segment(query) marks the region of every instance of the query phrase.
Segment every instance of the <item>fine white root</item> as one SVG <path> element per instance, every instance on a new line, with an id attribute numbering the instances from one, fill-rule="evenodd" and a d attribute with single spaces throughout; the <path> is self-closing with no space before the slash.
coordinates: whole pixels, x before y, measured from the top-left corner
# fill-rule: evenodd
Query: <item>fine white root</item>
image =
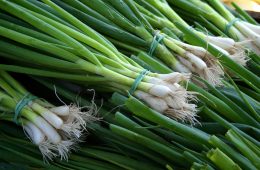
<path id="1" fill-rule="evenodd" d="M 55 150 L 56 150 L 56 149 L 55 145 L 50 142 L 51 141 L 46 140 L 42 142 L 38 145 L 40 151 L 42 154 L 44 162 L 46 162 L 47 164 L 48 160 L 51 160 L 52 162 L 53 158 L 54 158 L 58 156 Z"/>
<path id="2" fill-rule="evenodd" d="M 185 121 L 192 123 L 196 122 L 196 105 L 194 104 L 190 104 L 189 102 L 196 99 L 193 93 L 189 92 L 177 83 L 171 84 L 167 82 L 163 82 L 171 89 L 171 93 L 168 95 L 164 97 L 157 97 L 153 95 L 137 90 L 134 94 L 136 97 L 143 101 L 147 104 L 153 109 L 170 117 L 178 120 Z"/>
<path id="3" fill-rule="evenodd" d="M 64 133 L 65 132 L 64 134 L 67 138 L 74 139 L 74 138 L 79 139 L 82 135 L 85 129 L 79 122 L 76 122 L 72 121 L 74 122 L 69 122 L 64 124 L 61 129 Z"/>
<path id="4" fill-rule="evenodd" d="M 73 148 L 73 145 L 75 145 L 75 142 L 72 140 L 64 140 L 62 141 L 56 145 L 56 149 L 59 155 L 61 160 L 68 160 L 68 156 L 70 152 Z"/>
<path id="5" fill-rule="evenodd" d="M 246 66 L 247 63 L 249 58 L 248 59 L 245 49 L 241 46 L 243 45 L 239 45 L 237 42 L 236 46 L 228 51 L 230 53 L 229 57 L 237 63 L 243 66 Z"/>
<path id="6" fill-rule="evenodd" d="M 180 61 L 192 70 L 193 72 L 198 74 L 198 75 L 206 80 L 211 84 L 215 86 L 217 85 L 221 85 L 221 78 L 224 74 L 222 70 L 219 66 L 220 65 L 216 64 L 216 59 L 209 57 L 205 56 L 201 56 L 205 62 L 207 66 L 208 67 L 202 68 L 204 69 L 199 69 L 194 66 L 191 62 L 181 57 L 179 57 Z"/>

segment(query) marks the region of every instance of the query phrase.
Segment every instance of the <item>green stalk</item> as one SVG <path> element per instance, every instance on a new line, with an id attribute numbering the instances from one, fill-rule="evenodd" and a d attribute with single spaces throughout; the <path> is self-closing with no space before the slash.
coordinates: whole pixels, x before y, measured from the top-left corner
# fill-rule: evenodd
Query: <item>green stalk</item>
<path id="1" fill-rule="evenodd" d="M 90 51 L 81 44 L 74 39 L 70 37 L 64 33 L 60 31 L 54 27 L 44 22 L 31 14 L 23 9 L 23 8 L 16 5 L 7 1 L 1 0 L 0 3 L 0 8 L 16 16 L 17 17 L 22 19 L 31 24 L 37 28 L 55 37 L 63 42 L 67 43 L 68 45 L 72 47 L 92 62 L 99 66 L 102 66 L 100 62 L 96 59 Z"/>
<path id="2" fill-rule="evenodd" d="M 255 19 L 251 17 L 248 13 L 238 6 L 236 3 L 232 2 L 231 3 L 234 8 L 235 8 L 238 13 L 246 19 L 246 21 L 252 24 L 258 25 L 258 23 L 259 22 L 255 21 Z"/>
<path id="3" fill-rule="evenodd" d="M 192 83 L 188 83 L 188 90 L 193 91 L 195 91 L 199 93 L 199 94 L 197 97 L 204 102 L 210 107 L 222 114 L 222 115 L 235 122 L 241 123 L 245 123 L 245 122 L 239 115 L 238 117 L 238 113 L 234 111 L 233 110 L 231 107 L 218 98 L 209 93 L 203 89 Z"/>
<path id="4" fill-rule="evenodd" d="M 209 20 L 219 27 L 221 30 L 225 30 L 226 26 L 229 23 L 225 19 L 209 6 L 203 2 L 202 2 L 199 0 L 192 0 L 188 1 L 184 0 L 168 0 L 168 2 L 175 6 L 177 6 L 182 9 L 190 12 L 194 14 L 195 15 L 201 15 Z M 229 29 L 229 35 L 235 39 L 242 38 L 243 36 L 234 26 Z M 187 28 L 189 28 L 189 26 L 188 26 L 178 19 L 176 17 L 176 21 L 173 23 L 179 22 L 177 23 L 181 24 Z M 195 33 L 204 39 L 206 35 L 204 35 L 198 32 Z M 180 27 L 179 29 L 183 31 Z"/>
<path id="5" fill-rule="evenodd" d="M 75 1 L 67 0 L 63 0 L 62 2 L 59 0 L 54 0 L 52 1 L 59 5 L 67 3 L 65 4 L 69 5 L 66 7 L 72 7 L 76 9 L 78 9 L 78 11 L 82 11 L 83 13 L 88 14 L 94 18 L 96 18 L 96 19 L 104 22 L 108 24 L 111 24 L 111 22 L 106 18 L 100 14 L 96 11 L 83 4 L 83 3 L 79 1 L 81 0 L 73 0 Z"/>
<path id="6" fill-rule="evenodd" d="M 25 95 L 27 92 L 27 90 L 20 84 L 11 76 L 6 72 L 4 71 L 0 71 L 0 75 L 11 87 L 12 85 L 13 90 L 14 89 L 23 95 Z"/>
<path id="7" fill-rule="evenodd" d="M 164 139 L 153 133 L 147 129 L 137 123 L 125 116 L 121 113 L 120 112 L 116 112 L 115 114 L 115 118 L 114 119 L 118 126 L 120 126 L 127 129 L 144 136 L 145 137 L 149 138 L 159 143 L 166 145 L 166 146 L 170 144 L 164 140 Z"/>
<path id="8" fill-rule="evenodd" d="M 37 5 L 32 3 L 32 2 L 27 1 L 29 0 L 10 0 L 13 2 L 20 5 L 20 6 L 24 6 L 22 7 L 29 9 L 33 11 L 41 14 L 48 17 L 49 18 L 51 18 L 59 22 L 67 25 L 69 26 L 71 26 L 59 17 L 43 9 Z"/>
<path id="9" fill-rule="evenodd" d="M 202 113 L 203 113 L 210 117 L 211 118 L 226 129 L 228 130 L 229 129 L 233 129 L 240 133 L 241 134 L 246 138 L 255 144 L 259 146 L 260 144 L 260 142 L 250 136 L 246 133 L 244 132 L 234 125 L 230 123 L 220 116 L 208 108 L 206 107 L 204 107 Z"/>
<path id="10" fill-rule="evenodd" d="M 148 138 L 131 131 L 115 125 L 111 124 L 110 125 L 110 129 L 115 133 L 123 136 L 131 140 L 147 147 L 159 153 L 167 158 L 172 161 L 183 166 L 187 166 L 187 164 L 184 164 L 184 157 L 180 154 L 178 152 L 174 151 L 170 148 L 160 143 L 154 141 Z"/>
<path id="11" fill-rule="evenodd" d="M 75 2 L 76 3 L 77 1 L 66 0 L 66 4 L 60 1 L 56 2 L 57 4 L 72 14 L 86 24 L 90 26 L 104 35 L 115 38 L 115 39 L 122 40 L 126 42 L 140 46 L 144 46 L 145 42 L 145 41 L 138 37 L 118 27 L 113 23 L 112 23 L 107 19 L 95 11 L 94 12 L 101 16 L 105 19 L 109 21 L 107 23 L 95 15 L 91 15 L 91 12 L 87 12 L 83 9 L 79 7 L 75 6 L 75 8 L 72 8 L 74 7 L 67 5 Z M 80 2 L 77 3 L 79 3 L 90 10 L 94 11 Z"/>
<path id="12" fill-rule="evenodd" d="M 115 50 L 114 46 L 110 43 L 102 36 L 92 29 L 83 23 L 75 17 L 51 1 L 49 0 L 41 0 L 45 3 L 54 9 L 63 17 L 70 22 L 75 26 L 79 28 L 80 30 L 88 35 L 111 50 Z"/>
<path id="13" fill-rule="evenodd" d="M 56 78 L 63 79 L 72 81 L 87 82 L 99 82 L 106 81 L 106 79 L 104 77 L 88 75 L 84 74 L 85 75 L 79 75 L 64 73 L 55 71 L 51 71 L 39 69 L 25 67 L 9 65 L 0 64 L 0 69 L 3 70 L 11 72 L 21 73 L 30 75 L 34 75 L 38 76 Z"/>
<path id="14" fill-rule="evenodd" d="M 48 42 L 57 44 L 64 45 L 64 44 L 56 39 L 49 36 L 40 32 L 24 27 L 13 23 L 12 22 L 0 19 L 0 25 L 4 27 L 15 31 L 18 32 L 22 33 L 40 40 Z"/>
<path id="15" fill-rule="evenodd" d="M 115 153 L 111 153 L 106 151 L 102 151 L 97 149 L 87 148 L 82 148 L 80 152 L 81 155 L 90 155 L 96 158 L 98 158 L 102 160 L 104 160 L 111 163 L 116 165 L 122 168 L 129 169 L 127 170 L 132 170 L 138 168 L 138 167 L 142 169 L 142 168 L 146 168 L 149 167 L 149 169 L 154 169 L 154 170 L 158 167 L 153 167 L 147 163 L 143 162 L 140 162 L 131 158 L 126 157 Z"/>
<path id="16" fill-rule="evenodd" d="M 63 69 L 79 71 L 80 69 L 76 64 L 52 57 L 51 57 L 47 55 L 36 52 L 35 51 L 24 48 L 21 47 L 10 43 L 9 42 L 0 40 L 0 46 L 3 48 L 0 48 L 2 58 L 3 57 L 5 57 L 20 61 L 31 63 L 33 64 L 37 62 L 40 65 L 48 66 L 54 68 L 54 69 L 58 68 Z"/>
<path id="17" fill-rule="evenodd" d="M 249 109 L 251 113 L 257 120 L 258 121 L 260 121 L 260 117 L 259 115 L 252 106 L 241 91 L 240 90 L 236 84 L 233 80 L 229 75 L 230 74 L 226 73 L 227 78 L 228 78 L 236 91 L 242 100 L 246 105 Z"/>
<path id="18" fill-rule="evenodd" d="M 231 129 L 226 133 L 226 137 L 235 145 L 238 150 L 240 150 L 243 155 L 247 157 L 255 166 L 258 170 L 260 167 L 260 157 L 259 159 L 260 154 L 259 150 L 260 148 L 251 143 L 245 139 L 237 133 Z M 252 148 L 255 148 L 255 151 L 250 148 L 249 146 L 250 144 Z"/>
<path id="19" fill-rule="evenodd" d="M 220 150 L 217 148 L 218 149 L 214 149 L 210 150 L 207 154 L 207 157 L 216 165 L 222 170 L 242 170 L 237 164 L 224 153 Z"/>
<path id="20" fill-rule="evenodd" d="M 146 106 L 135 98 L 131 96 L 130 97 L 130 98 L 126 100 L 126 105 L 129 110 L 134 114 L 147 120 L 158 124 L 179 134 L 189 139 L 199 143 L 206 144 L 209 138 L 209 135 L 197 129 L 194 129 L 182 124 L 163 115 L 153 110 Z"/>
<path id="21" fill-rule="evenodd" d="M 208 83 L 208 82 L 204 80 L 199 77 L 196 77 L 197 79 L 202 81 L 211 91 L 213 94 L 229 106 L 235 112 L 240 114 L 236 116 L 240 116 L 244 121 L 244 123 L 252 126 L 257 127 L 259 128 L 260 126 L 257 120 L 256 120 L 252 117 L 246 112 L 242 109 L 235 103 L 220 92 L 213 86 Z M 231 77 L 230 80 L 232 80 Z M 251 106 L 249 103 L 248 104 Z"/>
<path id="22" fill-rule="evenodd" d="M 33 15 L 38 17 L 38 18 L 43 20 L 44 21 L 48 23 L 54 27 L 65 33 L 69 36 L 70 36 L 83 43 L 86 44 L 91 47 L 99 51 L 100 51 L 113 59 L 119 62 L 123 62 L 118 58 L 118 56 L 105 46 L 101 44 L 94 39 L 90 38 L 84 34 L 81 33 L 77 31 L 72 29 L 73 28 L 68 27 L 48 18 L 36 13 L 32 13 Z"/>
<path id="23" fill-rule="evenodd" d="M 17 93 L 17 91 L 10 86 L 1 76 L 0 78 L 0 86 L 8 95 L 12 96 L 15 100 L 19 101 L 20 100 L 22 96 L 19 95 L 19 93 Z M 1 97 L 4 97 L 6 101 L 8 99 L 10 100 L 10 99 L 6 97 L 8 96 L 6 95 L 1 92 L 0 93 L 1 93 Z M 12 102 L 11 104 L 13 104 Z"/>
<path id="24" fill-rule="evenodd" d="M 257 170 L 257 168 L 246 158 L 237 152 L 231 147 L 227 145 L 227 144 L 222 141 L 217 137 L 213 135 L 212 137 L 211 135 L 209 142 L 214 146 L 218 148 L 228 156 L 234 161 L 242 168 L 244 169 Z"/>

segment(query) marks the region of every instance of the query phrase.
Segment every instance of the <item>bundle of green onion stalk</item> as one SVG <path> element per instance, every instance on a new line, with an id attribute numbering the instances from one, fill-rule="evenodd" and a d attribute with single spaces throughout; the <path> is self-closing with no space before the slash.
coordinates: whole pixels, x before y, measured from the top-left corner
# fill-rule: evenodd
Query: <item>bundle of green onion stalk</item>
<path id="1" fill-rule="evenodd" d="M 194 44 L 185 31 L 191 28 L 188 24 L 177 15 L 170 7 L 166 1 L 153 1 L 155 0 L 144 1 L 140 0 L 136 1 L 105 1 L 99 0 L 94 2 L 85 0 L 83 1 L 63 1 L 56 0 L 53 1 L 75 16 L 83 22 L 94 28 L 104 35 L 124 53 L 129 54 L 137 54 L 142 51 L 146 52 L 151 56 L 155 56 L 162 61 L 169 67 L 176 71 L 187 73 L 194 73 L 205 79 L 210 83 L 214 85 L 218 85 L 222 84 L 221 80 L 224 74 L 224 72 L 219 63 L 233 69 L 233 65 L 240 68 L 235 71 L 241 75 L 247 71 L 240 66 L 245 66 L 247 60 L 245 50 L 231 38 L 210 36 L 198 31 L 194 30 L 194 34 L 200 38 L 204 39 L 207 43 L 204 45 L 198 44 Z M 207 49 L 211 46 L 218 51 L 217 54 Z M 187 44 L 179 39 L 187 41 L 192 44 Z M 250 78 L 247 76 L 242 76 L 246 79 Z"/>
<path id="2" fill-rule="evenodd" d="M 259 169 L 259 149 L 260 93 L 259 26 L 251 17 L 234 4 L 238 12 L 230 11 L 218 0 L 94 0 L 0 0 L 0 55 L 2 59 L 0 77 L 0 111 L 5 113 L 1 116 L 0 134 L 0 152 L 14 154 L 14 158 L 0 154 L 0 159 L 7 163 L 21 163 L 19 156 L 26 157 L 28 167 L 65 169 L 224 169 Z M 35 97 L 10 76 L 7 72 L 21 73 L 33 76 L 41 84 L 55 91 L 48 91 L 55 97 L 65 99 L 76 104 L 60 106 Z M 8 127 L 13 120 L 22 127 L 33 143 L 37 145 L 45 158 L 53 161 L 51 165 L 43 164 L 39 154 L 24 138 L 15 136 L 15 132 L 9 133 L 3 129 Z M 113 92 L 112 98 L 104 101 L 103 108 L 98 110 L 93 102 L 83 99 L 75 101 L 79 93 L 78 89 L 92 89 L 96 89 L 98 96 L 106 98 Z M 75 148 L 86 128 L 90 129 L 90 140 L 68 158 L 68 153 Z M 94 122 L 97 118 L 92 116 L 98 111 L 104 121 Z M 18 141 L 26 145 L 21 148 L 17 145 Z M 69 159 L 68 163 L 55 159 Z M 34 81 L 35 86 L 46 89 Z"/>
<path id="3" fill-rule="evenodd" d="M 29 1 L 19 1 L 16 3 L 9 1 L 1 1 L 0 7 L 11 16 L 3 15 L 2 24 L 0 34 L 4 39 L 0 42 L 5 47 L 3 56 L 25 64 L 30 63 L 32 67 L 16 67 L 9 65 L 1 65 L 1 68 L 6 70 L 26 73 L 59 78 L 63 78 L 84 83 L 95 84 L 100 88 L 104 88 L 113 91 L 118 91 L 124 93 L 128 92 L 133 95 L 144 101 L 151 107 L 174 118 L 192 122 L 195 120 L 195 105 L 188 102 L 194 98 L 191 92 L 188 92 L 180 83 L 189 80 L 190 75 L 176 72 L 168 74 L 160 74 L 147 71 L 135 62 L 119 52 L 107 39 L 66 11 L 51 1 L 43 1 L 58 13 L 59 19 L 53 17 L 53 15 L 44 9 L 39 8 Z M 17 19 L 12 16 L 20 18 L 19 24 L 10 23 L 7 18 Z M 39 64 L 46 67 L 39 69 Z M 38 62 L 34 62 L 28 58 L 32 58 Z M 9 51 L 8 48 L 17 49 Z"/>
<path id="4" fill-rule="evenodd" d="M 51 164 L 43 164 L 37 151 L 32 147 L 26 147 L 31 144 L 21 138 L 17 138 L 19 131 L 11 130 L 6 130 L 4 127 L 12 129 L 10 126 L 3 122 L 0 127 L 1 131 L 1 152 L 6 153 L 7 151 L 13 155 L 13 157 L 1 155 L 0 159 L 4 161 L 13 163 L 13 166 L 26 162 L 26 165 L 32 168 L 53 168 L 62 169 L 66 167 L 72 169 L 80 169 L 84 168 L 91 169 L 172 169 L 211 169 L 229 169 L 234 167 L 237 169 L 257 169 L 259 166 L 257 157 L 259 149 L 259 129 L 244 125 L 246 124 L 231 123 L 222 118 L 210 109 L 205 107 L 200 113 L 201 117 L 208 120 L 194 126 L 185 125 L 168 118 L 149 108 L 133 97 L 127 98 L 118 94 L 114 94 L 111 100 L 115 104 L 124 106 L 120 112 L 119 112 L 109 103 L 98 111 L 104 120 L 101 125 L 99 122 L 87 124 L 91 134 L 88 138 L 87 142 L 77 152 L 70 155 L 69 162 L 64 162 L 54 159 Z M 56 86 L 55 91 L 62 99 L 77 100 L 83 106 L 91 104 L 90 101 L 78 97 L 77 88 L 66 85 L 62 82 L 48 81 L 37 78 L 36 80 L 53 90 L 53 82 Z M 108 109 L 113 108 L 113 112 L 104 110 L 104 107 Z M 24 144 L 18 149 L 18 141 Z M 23 156 L 23 160 L 16 157 Z M 73 89 L 68 90 L 66 86 Z M 34 82 L 35 85 L 39 85 Z"/>
<path id="5" fill-rule="evenodd" d="M 93 105 L 86 111 L 82 111 L 76 104 L 57 106 L 53 105 L 47 101 L 34 96 L 29 92 L 7 73 L 3 71 L 0 72 L 1 102 L 0 100 L 1 105 L 0 109 L 3 113 L 0 118 L 2 120 L 13 122 L 22 127 L 32 142 L 37 145 L 45 160 L 51 160 L 56 157 L 60 157 L 62 159 L 68 159 L 68 155 L 72 149 L 76 149 L 77 145 L 86 129 L 86 124 L 94 121 L 98 118 L 94 118 L 95 112 Z"/>

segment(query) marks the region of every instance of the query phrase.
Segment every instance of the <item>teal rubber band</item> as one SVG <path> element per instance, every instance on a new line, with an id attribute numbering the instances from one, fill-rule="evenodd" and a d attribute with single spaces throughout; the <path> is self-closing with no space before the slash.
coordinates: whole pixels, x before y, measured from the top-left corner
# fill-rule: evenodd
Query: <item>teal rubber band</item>
<path id="1" fill-rule="evenodd" d="M 240 19 L 238 18 L 236 18 L 234 19 L 227 24 L 224 31 L 224 32 L 227 36 L 229 33 L 230 28 L 238 21 L 240 21 Z"/>
<path id="2" fill-rule="evenodd" d="M 27 94 L 22 97 L 22 98 L 17 104 L 15 108 L 15 114 L 13 120 L 16 124 L 20 124 L 19 123 L 18 119 L 20 118 L 21 110 L 31 101 L 38 98 L 39 97 L 34 96 L 29 93 L 27 93 Z"/>
<path id="3" fill-rule="evenodd" d="M 148 54 L 151 56 L 153 56 L 153 54 L 156 48 L 160 43 L 163 39 L 164 37 L 165 36 L 158 33 L 160 32 L 156 32 L 156 33 L 153 38 L 153 40 L 150 47 Z"/>
<path id="4" fill-rule="evenodd" d="M 149 72 L 148 70 L 143 70 L 135 80 L 132 86 L 129 91 L 129 94 L 132 95 L 136 90 L 138 86 L 141 82 L 143 79 Z"/>

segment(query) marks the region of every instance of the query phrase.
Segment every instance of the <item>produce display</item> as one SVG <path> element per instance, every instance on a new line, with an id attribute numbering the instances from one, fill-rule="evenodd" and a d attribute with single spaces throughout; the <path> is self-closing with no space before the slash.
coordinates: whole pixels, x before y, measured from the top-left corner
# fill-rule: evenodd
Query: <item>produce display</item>
<path id="1" fill-rule="evenodd" d="M 163 169 L 170 170 L 181 169 L 204 170 L 260 169 L 260 25 L 237 4 L 232 2 L 234 10 L 228 7 L 220 0 L 0 0 L 0 165 L 0 169 L 7 170 L 16 169 L 119 170 L 158 170 Z"/>

